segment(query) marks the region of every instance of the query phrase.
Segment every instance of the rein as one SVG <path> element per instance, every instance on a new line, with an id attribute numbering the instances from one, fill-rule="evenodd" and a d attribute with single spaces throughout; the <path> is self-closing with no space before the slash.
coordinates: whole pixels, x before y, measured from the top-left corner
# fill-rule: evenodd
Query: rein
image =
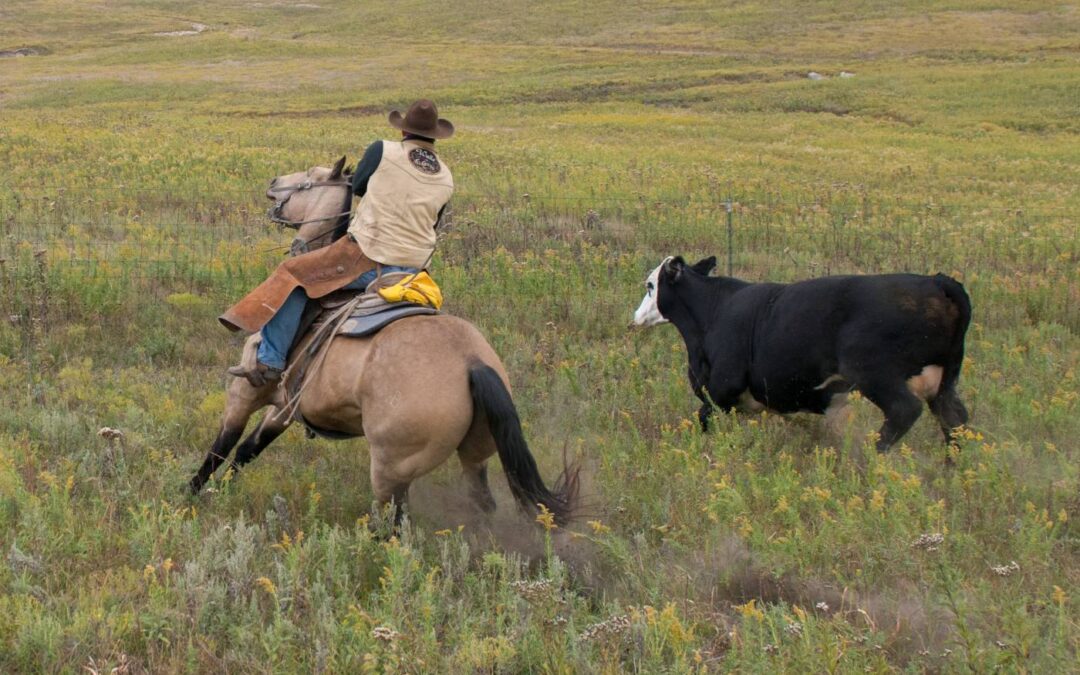
<path id="1" fill-rule="evenodd" d="M 286 393 L 286 403 L 275 412 L 268 413 L 275 422 L 293 419 L 300 404 L 301 396 L 311 381 L 314 373 L 320 369 L 328 353 L 328 339 L 333 337 L 344 322 L 350 318 L 352 312 L 365 297 L 361 292 L 344 305 L 333 311 L 316 331 L 311 341 L 303 351 L 299 354 L 282 374 L 280 386 Z M 298 379 L 296 388 L 290 393 L 286 384 L 295 371 Z"/>
<path id="2" fill-rule="evenodd" d="M 308 251 L 310 245 L 336 233 L 341 227 L 343 218 L 346 222 L 351 210 L 347 208 L 339 213 L 323 217 L 297 221 L 288 220 L 280 215 L 289 200 L 296 192 L 319 187 L 346 187 L 346 206 L 348 206 L 350 181 L 313 181 L 309 180 L 298 185 L 275 187 L 270 187 L 269 192 L 280 192 L 287 191 L 283 198 L 279 198 L 268 211 L 268 218 L 274 223 L 297 230 L 303 225 L 315 222 L 334 220 L 331 226 L 317 235 L 304 241 L 295 239 L 290 249 L 291 255 L 297 255 Z"/>

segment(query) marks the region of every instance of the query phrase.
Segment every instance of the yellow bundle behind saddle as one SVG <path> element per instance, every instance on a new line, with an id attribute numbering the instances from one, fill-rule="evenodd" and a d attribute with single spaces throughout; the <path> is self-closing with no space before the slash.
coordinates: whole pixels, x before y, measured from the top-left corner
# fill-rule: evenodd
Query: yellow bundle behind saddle
<path id="1" fill-rule="evenodd" d="M 408 302 L 440 309 L 443 302 L 443 297 L 439 287 L 431 276 L 425 270 L 415 274 L 407 276 L 397 283 L 387 287 L 378 289 L 378 294 L 389 303 Z"/>

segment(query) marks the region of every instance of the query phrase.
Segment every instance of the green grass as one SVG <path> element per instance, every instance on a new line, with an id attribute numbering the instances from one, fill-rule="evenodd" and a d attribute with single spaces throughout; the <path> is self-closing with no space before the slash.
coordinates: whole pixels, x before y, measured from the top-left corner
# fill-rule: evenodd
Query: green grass
<path id="1" fill-rule="evenodd" d="M 0 60 L 0 375 L 0 670 L 7 672 L 142 672 L 988 672 L 1065 672 L 1078 667 L 1080 360 L 1080 164 L 1076 141 L 1080 7 L 1033 2 L 575 3 L 391 3 L 111 2 L 103 5 L 54 0 L 0 7 L 0 50 L 39 46 L 44 55 Z M 490 522 L 474 514 L 450 465 L 413 486 L 412 525 L 390 542 L 372 503 L 365 442 L 314 442 L 291 430 L 244 472 L 194 500 L 180 490 L 213 440 L 223 405 L 224 368 L 236 361 L 241 340 L 219 329 L 214 317 L 280 260 L 289 235 L 266 227 L 263 187 L 271 176 L 330 161 L 389 134 L 385 112 L 422 95 L 433 97 L 460 132 L 441 149 L 458 182 L 451 223 L 433 266 L 451 312 L 475 321 L 507 364 L 528 438 L 545 476 L 555 476 L 564 451 L 585 461 L 588 507 L 578 523 L 549 532 L 517 513 L 496 469 L 492 474 L 500 509 Z M 784 281 L 837 272 L 946 271 L 963 280 L 976 307 L 960 389 L 973 421 L 948 464 L 929 415 L 891 455 L 876 456 L 867 440 L 880 414 L 862 399 L 846 437 L 830 438 L 817 417 L 721 416 L 709 435 L 696 430 L 682 344 L 673 328 L 627 331 L 645 273 L 667 254 L 728 256 L 725 199 L 734 200 L 732 265 L 739 277 Z M 209 26 L 198 36 L 158 37 L 196 22 Z M 104 426 L 122 430 L 122 441 L 97 435 Z"/>

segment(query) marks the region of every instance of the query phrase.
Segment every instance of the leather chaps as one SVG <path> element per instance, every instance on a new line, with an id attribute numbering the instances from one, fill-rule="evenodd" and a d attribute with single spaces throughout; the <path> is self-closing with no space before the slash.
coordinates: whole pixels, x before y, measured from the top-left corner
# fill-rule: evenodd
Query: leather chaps
<path id="1" fill-rule="evenodd" d="M 274 316 L 295 288 L 302 286 L 309 298 L 319 298 L 350 283 L 362 274 L 377 267 L 377 263 L 368 258 L 354 239 L 350 236 L 345 236 L 328 246 L 314 251 L 290 258 L 280 264 L 268 278 L 218 318 L 219 322 L 230 330 L 258 331 Z"/>

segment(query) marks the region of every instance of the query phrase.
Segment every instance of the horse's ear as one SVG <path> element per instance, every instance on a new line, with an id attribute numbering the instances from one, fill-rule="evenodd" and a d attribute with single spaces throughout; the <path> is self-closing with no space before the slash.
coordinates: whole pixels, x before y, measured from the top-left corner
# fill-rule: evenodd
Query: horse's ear
<path id="1" fill-rule="evenodd" d="M 716 265 L 716 256 L 710 256 L 693 264 L 690 268 L 694 271 L 705 276 L 709 275 Z"/>
<path id="2" fill-rule="evenodd" d="M 344 155 L 334 164 L 331 174 L 330 179 L 333 180 L 340 178 L 342 174 L 346 160 L 346 156 Z"/>

